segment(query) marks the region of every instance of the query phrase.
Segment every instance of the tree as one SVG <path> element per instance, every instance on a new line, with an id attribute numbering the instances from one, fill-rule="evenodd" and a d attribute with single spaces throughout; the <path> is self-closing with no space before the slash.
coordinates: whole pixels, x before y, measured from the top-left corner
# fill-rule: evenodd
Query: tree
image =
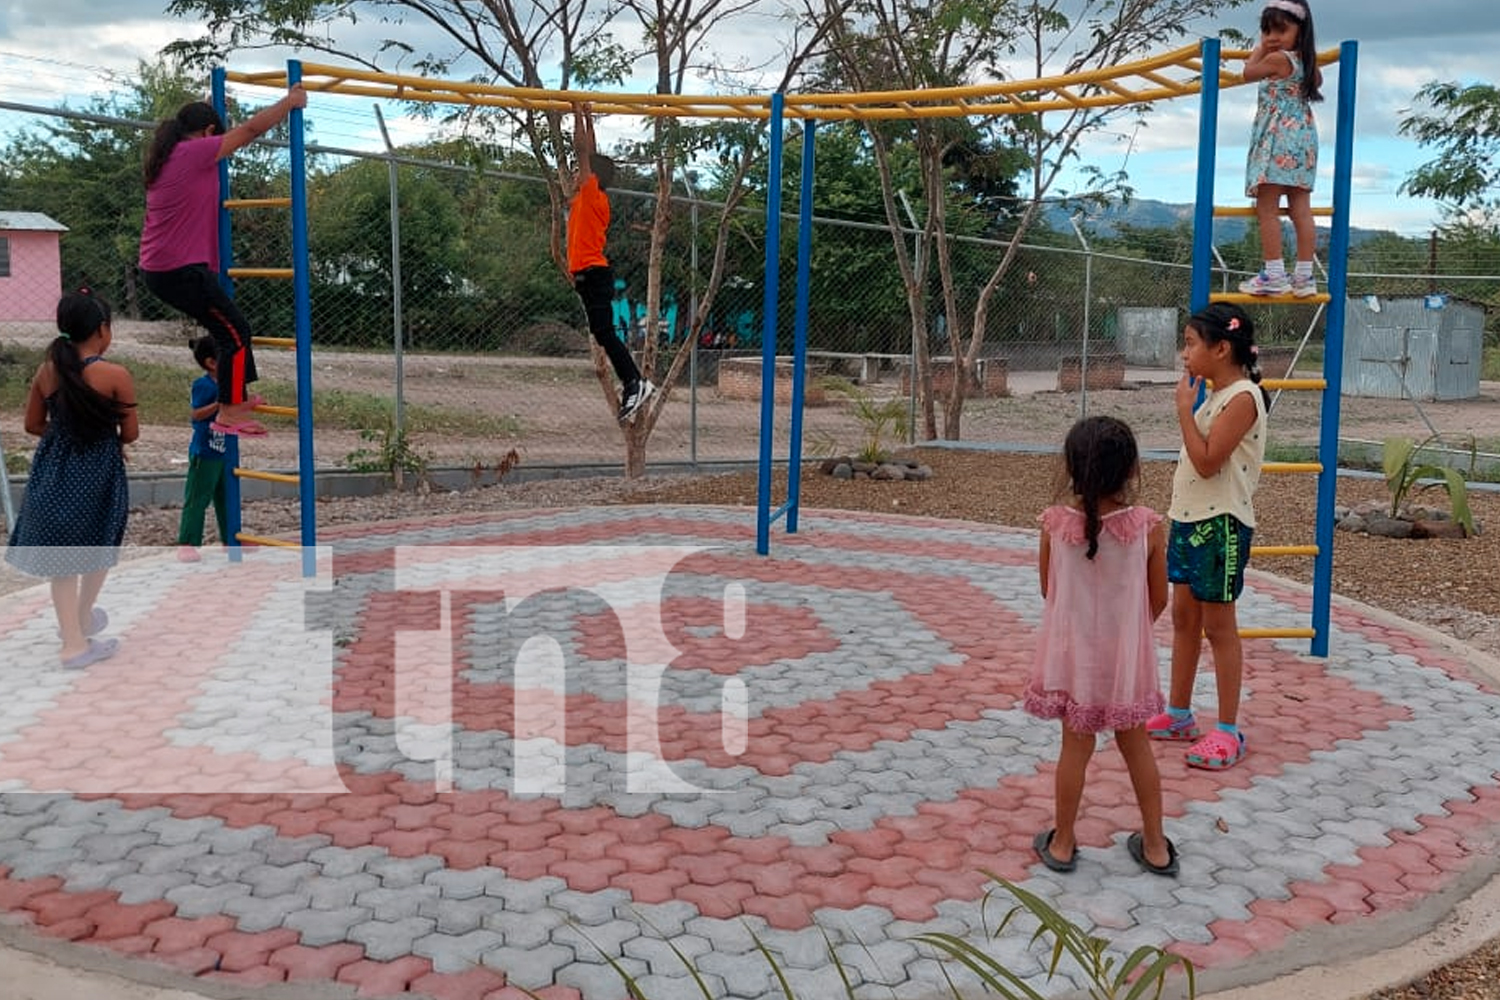
<path id="1" fill-rule="evenodd" d="M 168 13 L 206 22 L 206 35 L 176 44 L 169 50 L 187 59 L 208 63 L 226 52 L 272 45 L 300 47 L 330 53 L 376 69 L 414 54 L 402 28 L 412 22 L 435 28 L 448 44 L 448 51 L 416 53 L 417 71 L 443 75 L 460 66 L 479 69 L 470 77 L 517 87 L 565 89 L 619 84 L 637 64 L 649 67 L 656 94 L 677 94 L 701 70 L 699 51 L 713 32 L 732 33 L 734 19 L 753 5 L 749 0 L 623 0 L 619 4 L 572 0 L 490 0 L 482 4 L 453 0 L 333 0 L 171 0 Z M 673 182 L 682 157 L 718 143 L 728 163 L 733 138 L 742 163 L 756 152 L 761 129 L 693 128 L 670 118 L 654 117 L 642 150 L 653 167 L 656 195 L 647 265 L 647 324 L 654 329 L 659 314 L 666 242 L 671 231 Z M 471 108 L 464 113 L 475 128 L 522 141 L 547 173 L 552 209 L 552 257 L 565 280 L 562 221 L 570 191 L 569 138 L 559 106 L 538 111 L 528 107 L 505 111 L 500 120 Z M 681 350 L 671 361 L 660 396 L 625 431 L 627 476 L 644 472 L 646 444 L 688 354 Z M 389 23 L 391 35 L 372 52 L 351 52 L 337 41 L 341 31 L 362 19 Z M 742 198 L 745 171 L 738 168 L 720 225 L 704 307 L 721 279 L 730 215 Z M 787 74 L 794 72 L 822 37 L 817 30 L 789 44 Z M 609 28 L 615 15 L 637 20 L 641 34 L 634 48 L 617 42 Z M 610 413 L 615 409 L 614 391 L 602 353 L 595 353 L 601 395 Z M 648 337 L 641 368 L 649 373 L 657 371 L 657 343 Z M 543 59 L 556 61 L 545 73 Z"/>
<path id="2" fill-rule="evenodd" d="M 1495 160 L 1500 151 L 1500 88 L 1490 84 L 1475 84 L 1461 87 L 1454 82 L 1429 82 L 1415 94 L 1416 101 L 1426 105 L 1429 111 L 1406 111 L 1399 126 L 1399 133 L 1415 138 L 1422 147 L 1435 147 L 1440 155 L 1415 169 L 1401 185 L 1400 193 L 1434 198 L 1448 203 L 1444 211 L 1452 222 L 1471 221 L 1500 229 L 1500 201 L 1492 193 L 1500 181 L 1500 169 Z"/>
<path id="3" fill-rule="evenodd" d="M 964 119 L 925 118 L 868 125 L 878 160 L 885 164 L 896 144 L 912 144 L 920 163 L 921 218 L 917 253 L 907 249 L 893 175 L 882 165 L 883 199 L 909 301 L 925 435 L 938 437 L 931 378 L 926 269 L 935 261 L 955 358 L 954 389 L 944 402 L 942 435 L 959 438 L 965 391 L 985 342 L 991 301 L 1020 257 L 1022 242 L 1083 137 L 1121 116 L 1144 114 L 1140 108 L 1091 107 L 1080 104 L 1042 114 L 1023 113 Z M 1033 2 L 1018 0 L 860 0 L 846 18 L 808 2 L 809 15 L 833 21 L 834 42 L 825 71 L 857 90 L 898 89 L 911 91 L 1002 80 L 1001 66 L 1016 58 L 1028 65 L 1032 77 L 1079 73 L 1121 64 L 1188 34 L 1193 24 L 1245 0 L 1093 0 Z M 949 223 L 956 150 L 976 141 L 1018 151 L 1025 166 L 1021 196 L 997 219 L 1006 247 L 968 306 L 963 309 L 950 251 Z M 1094 173 L 1088 196 L 1123 191 L 1125 176 Z M 1081 83 L 1074 90 L 1082 96 L 1102 91 L 1096 84 Z"/>

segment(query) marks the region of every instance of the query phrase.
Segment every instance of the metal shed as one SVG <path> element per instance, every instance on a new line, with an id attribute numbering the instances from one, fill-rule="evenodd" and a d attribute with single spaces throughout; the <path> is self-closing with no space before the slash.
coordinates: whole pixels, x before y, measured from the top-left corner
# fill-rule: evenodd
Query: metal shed
<path id="1" fill-rule="evenodd" d="M 1441 294 L 1383 299 L 1373 295 L 1346 300 L 1346 331 L 1343 392 L 1346 396 L 1430 400 L 1468 399 L 1479 395 L 1485 310 L 1479 304 Z"/>

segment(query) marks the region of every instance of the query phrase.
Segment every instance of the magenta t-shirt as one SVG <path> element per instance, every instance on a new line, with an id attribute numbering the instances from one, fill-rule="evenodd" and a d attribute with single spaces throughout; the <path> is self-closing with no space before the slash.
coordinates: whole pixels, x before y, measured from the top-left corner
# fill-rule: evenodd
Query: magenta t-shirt
<path id="1" fill-rule="evenodd" d="M 192 264 L 206 264 L 213 272 L 219 269 L 218 237 L 219 183 L 217 165 L 222 136 L 210 135 L 181 141 L 174 147 L 156 180 L 147 190 L 145 219 L 140 248 L 139 265 L 145 271 L 168 271 Z"/>

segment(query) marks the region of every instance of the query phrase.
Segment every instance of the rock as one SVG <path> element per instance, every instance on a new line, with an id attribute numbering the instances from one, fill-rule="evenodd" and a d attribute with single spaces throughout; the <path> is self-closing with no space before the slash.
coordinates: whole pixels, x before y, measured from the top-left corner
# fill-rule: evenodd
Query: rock
<path id="1" fill-rule="evenodd" d="M 1352 532 L 1363 532 L 1367 530 L 1367 519 L 1360 514 L 1347 513 L 1337 521 L 1337 527 L 1342 530 Z"/>
<path id="2" fill-rule="evenodd" d="M 837 456 L 823 459 L 819 467 L 819 471 L 825 475 L 834 475 L 836 470 L 841 464 L 846 465 L 852 460 L 847 456 Z"/>
<path id="3" fill-rule="evenodd" d="M 915 481 L 925 481 L 931 479 L 933 475 L 933 470 L 927 465 L 918 464 L 907 472 L 907 479 Z"/>
<path id="4" fill-rule="evenodd" d="M 878 464 L 860 461 L 853 461 L 852 466 L 856 473 L 862 473 L 868 476 L 878 468 Z"/>
<path id="5" fill-rule="evenodd" d="M 885 463 L 880 465 L 872 472 L 870 478 L 876 480 L 899 481 L 907 477 L 903 466 L 890 463 Z"/>
<path id="6" fill-rule="evenodd" d="M 1366 531 L 1371 535 L 1398 539 L 1412 537 L 1412 522 L 1390 517 L 1384 514 L 1373 514 L 1366 517 Z"/>
<path id="7" fill-rule="evenodd" d="M 849 462 L 840 462 L 831 469 L 830 473 L 834 478 L 842 480 L 852 480 L 854 477 L 854 468 Z"/>
<path id="8" fill-rule="evenodd" d="M 1462 539 L 1468 536 L 1462 525 L 1447 519 L 1420 519 L 1412 522 L 1410 537 L 1415 539 L 1448 538 Z"/>

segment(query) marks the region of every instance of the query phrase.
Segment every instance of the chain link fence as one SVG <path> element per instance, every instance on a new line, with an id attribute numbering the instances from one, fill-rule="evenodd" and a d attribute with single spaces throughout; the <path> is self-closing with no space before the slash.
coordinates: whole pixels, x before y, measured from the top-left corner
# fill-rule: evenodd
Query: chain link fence
<path id="1" fill-rule="evenodd" d="M 319 400 L 319 466 L 390 462 L 395 446 L 431 464 L 494 468 L 513 448 L 527 466 L 621 466 L 625 446 L 613 423 L 613 378 L 592 351 L 577 298 L 553 259 L 553 210 L 545 182 L 494 157 L 479 166 L 466 147 L 431 146 L 384 155 L 312 145 L 308 191 L 315 391 Z M 987 302 L 979 361 L 958 428 L 965 442 L 1054 447 L 1081 413 L 1112 412 L 1131 421 L 1146 448 L 1174 449 L 1179 438 L 1170 397 L 1190 283 L 1190 232 L 1183 226 L 1151 232 L 1065 224 L 1035 230 Z M 142 208 L 138 161 L 148 123 L 0 104 L 0 132 L 27 155 L 0 173 L 0 356 L 47 342 L 58 289 L 88 283 L 117 304 L 121 361 L 177 366 L 184 392 L 194 373 L 185 343 L 193 331 L 140 287 L 133 268 Z M 728 220 L 723 284 L 705 301 L 722 208 L 682 183 L 665 252 L 660 321 L 648 331 L 644 304 L 654 192 L 616 189 L 608 250 L 617 276 L 616 331 L 640 354 L 653 343 L 655 380 L 663 383 L 677 353 L 689 352 L 647 444 L 647 463 L 718 463 L 754 459 L 759 439 L 764 287 L 764 223 L 753 209 Z M 804 435 L 808 454 L 856 452 L 873 443 L 892 446 L 925 436 L 912 376 L 912 316 L 888 226 L 879 218 L 818 218 L 814 223 L 808 333 L 810 368 Z M 1500 301 L 1500 252 L 1492 239 L 1425 241 L 1380 235 L 1357 243 L 1350 262 L 1350 296 L 1446 296 L 1485 304 Z M 950 305 L 931 267 L 926 322 L 939 413 L 953 376 L 952 355 L 966 349 L 983 288 L 1006 250 L 1000 241 L 955 236 L 947 247 L 956 290 Z M 1267 362 L 1300 348 L 1302 374 L 1321 370 L 1324 308 L 1268 305 L 1253 308 Z M 1345 400 L 1345 428 L 1358 437 L 1364 424 L 1461 432 L 1476 425 L 1463 402 L 1423 407 L 1413 400 Z M 234 215 L 235 264 L 285 268 L 292 258 L 286 211 L 257 210 Z M 290 282 L 245 279 L 236 292 L 258 335 L 291 336 L 293 305 Z M 236 161 L 233 195 L 243 198 L 286 194 L 285 153 L 270 147 Z M 1283 399 L 1272 421 L 1273 441 L 1296 447 L 1317 440 L 1317 398 Z M 796 227 L 786 226 L 781 249 L 777 354 L 791 354 Z M 293 369 L 288 353 L 259 350 L 264 394 L 291 401 Z M 1255 256 L 1253 225 L 1219 241 L 1247 261 Z M 0 412 L 0 440 L 17 449 L 20 414 L 10 405 Z M 787 455 L 789 405 L 775 406 L 777 457 Z M 1230 288 L 1247 274 L 1220 259 L 1214 286 Z M 256 442 L 268 465 L 288 465 L 295 457 Z M 31 372 L 0 359 L 0 379 L 25 379 Z M 776 381 L 779 399 L 791 388 L 789 367 Z M 393 253 L 393 199 L 400 233 Z"/>

